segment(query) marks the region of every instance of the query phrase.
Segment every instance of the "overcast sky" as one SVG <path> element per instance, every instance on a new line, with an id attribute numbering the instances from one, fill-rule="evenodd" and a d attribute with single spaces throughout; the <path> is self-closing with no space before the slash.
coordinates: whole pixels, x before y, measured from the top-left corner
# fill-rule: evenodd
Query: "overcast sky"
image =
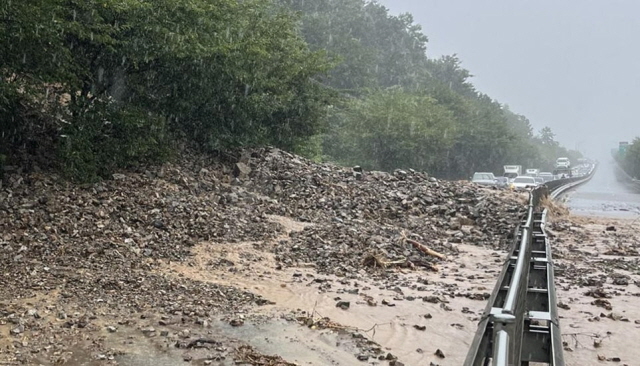
<path id="1" fill-rule="evenodd" d="M 576 148 L 593 156 L 600 157 L 619 142 L 640 136 L 640 46 L 640 0 L 535 0 L 378 0 L 394 14 L 410 12 L 429 38 L 428 55 L 434 57 L 456 53 L 474 76 L 472 80 L 477 89 L 529 118 L 536 131 L 545 126 L 550 126 L 565 147 Z"/>

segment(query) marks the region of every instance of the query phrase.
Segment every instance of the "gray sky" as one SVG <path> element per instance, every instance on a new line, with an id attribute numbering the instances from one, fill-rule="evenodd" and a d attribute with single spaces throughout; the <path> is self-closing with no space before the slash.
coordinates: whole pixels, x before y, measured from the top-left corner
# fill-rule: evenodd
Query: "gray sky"
<path id="1" fill-rule="evenodd" d="M 632 0 L 535 0 L 378 0 L 394 14 L 405 12 L 412 13 L 416 22 L 422 25 L 423 31 L 429 38 L 428 53 L 430 57 L 456 53 L 474 76 L 472 80 L 477 89 L 529 118 L 536 131 L 547 125 L 555 132 L 559 141 L 568 148 L 576 148 L 595 157 L 602 156 L 620 142 L 640 135 L 640 123 L 638 113 L 640 102 L 640 1 Z"/>

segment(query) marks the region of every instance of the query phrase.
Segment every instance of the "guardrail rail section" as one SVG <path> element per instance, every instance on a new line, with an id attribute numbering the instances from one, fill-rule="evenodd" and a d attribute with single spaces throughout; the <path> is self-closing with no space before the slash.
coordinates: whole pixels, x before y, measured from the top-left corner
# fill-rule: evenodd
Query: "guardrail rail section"
<path id="1" fill-rule="evenodd" d="M 504 265 L 480 322 L 474 339 L 464 364 L 466 366 L 521 366 L 535 363 L 557 366 L 564 366 L 562 340 L 558 320 L 551 245 L 545 232 L 546 210 L 540 207 L 541 200 L 547 196 L 554 198 L 568 189 L 591 179 L 595 169 L 586 177 L 562 179 L 536 189 L 530 193 L 527 215 L 516 229 L 516 234 L 510 253 Z"/>

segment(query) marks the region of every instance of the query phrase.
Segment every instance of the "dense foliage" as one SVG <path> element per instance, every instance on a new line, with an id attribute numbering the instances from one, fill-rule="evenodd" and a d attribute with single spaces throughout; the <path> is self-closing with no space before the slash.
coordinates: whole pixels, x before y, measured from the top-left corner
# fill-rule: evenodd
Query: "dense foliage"
<path id="1" fill-rule="evenodd" d="M 427 58 L 427 38 L 409 14 L 393 16 L 379 3 L 361 0 L 279 0 L 283 5 L 302 13 L 301 31 L 313 49 L 326 49 L 330 57 L 341 62 L 323 82 L 349 97 L 347 102 L 332 110 L 324 145 L 325 159 L 336 160 L 346 164 L 359 164 L 371 169 L 415 168 L 428 171 L 433 174 L 451 178 L 465 178 L 477 170 L 501 173 L 503 164 L 517 164 L 552 171 L 555 159 L 561 155 L 576 159 L 580 153 L 567 151 L 557 143 L 551 130 L 546 127 L 535 136 L 528 120 L 476 90 L 470 81 L 471 73 L 460 66 L 461 62 L 455 55 L 434 59 Z"/>
<path id="2" fill-rule="evenodd" d="M 15 159 L 22 153 L 49 156 L 52 148 L 56 151 L 62 169 L 75 179 L 91 180 L 110 173 L 113 169 L 164 158 L 169 151 L 168 146 L 175 137 L 192 142 L 205 149 L 215 149 L 248 144 L 272 144 L 287 148 L 293 148 L 320 131 L 324 112 L 333 94 L 314 79 L 332 66 L 322 52 L 312 52 L 297 31 L 294 17 L 286 12 L 276 12 L 272 2 L 265 0 L 55 0 L 22 0 L 3 2 L 0 6 L 0 51 L 3 56 L 0 67 L 1 154 Z"/>
<path id="3" fill-rule="evenodd" d="M 189 143 L 208 151 L 248 145 L 274 145 L 317 158 L 385 170 L 410 167 L 453 178 L 466 177 L 476 170 L 500 171 L 503 164 L 519 164 L 549 169 L 554 158 L 571 154 L 556 143 L 548 127 L 535 136 L 528 120 L 476 90 L 456 55 L 431 60 L 426 56 L 427 38 L 409 15 L 392 16 L 380 3 L 361 0 L 11 0 L 0 4 L 0 164 L 44 165 L 52 163 L 71 178 L 88 181 L 105 177 L 118 168 L 163 161 L 175 151 L 177 143 Z"/>
<path id="4" fill-rule="evenodd" d="M 620 159 L 621 164 L 625 171 L 632 177 L 636 179 L 640 179 L 640 137 L 636 137 L 628 147 L 623 155 Z"/>

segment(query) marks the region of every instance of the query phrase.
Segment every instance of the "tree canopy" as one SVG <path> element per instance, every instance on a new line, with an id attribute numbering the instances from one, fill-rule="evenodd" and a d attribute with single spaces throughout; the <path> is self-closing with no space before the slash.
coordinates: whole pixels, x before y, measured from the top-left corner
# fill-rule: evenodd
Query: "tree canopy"
<path id="1" fill-rule="evenodd" d="M 477 90 L 471 81 L 472 76 L 455 54 L 434 59 L 427 57 L 428 40 L 410 14 L 390 15 L 387 9 L 374 1 L 354 0 L 280 0 L 281 5 L 301 13 L 301 32 L 312 48 L 326 50 L 329 56 L 340 63 L 323 82 L 348 97 L 348 102 L 336 106 L 331 115 L 323 151 L 325 159 L 336 160 L 346 164 L 359 164 L 374 169 L 413 168 L 425 170 L 442 177 L 465 178 L 477 170 L 501 171 L 504 164 L 518 164 L 550 170 L 558 155 L 576 155 L 562 148 L 549 128 L 543 129 L 537 137 L 534 133 L 529 120 Z"/>
<path id="2" fill-rule="evenodd" d="M 632 177 L 636 179 L 640 179 L 640 137 L 636 137 L 632 141 L 627 148 L 625 152 L 619 159 L 623 169 Z"/>
<path id="3" fill-rule="evenodd" d="M 455 54 L 434 59 L 428 57 L 428 40 L 410 14 L 392 15 L 376 1 L 354 0 L 11 0 L 0 3 L 0 164 L 52 164 L 72 178 L 89 182 L 107 176 L 116 169 L 167 160 L 180 145 L 188 144 L 208 152 L 239 146 L 273 145 L 319 159 L 363 165 L 371 169 L 417 168 L 446 178 L 466 178 L 475 170 L 499 171 L 504 163 L 541 167 L 552 164 L 557 156 L 570 154 L 556 142 L 552 131 L 546 127 L 536 136 L 528 120 L 474 88 L 470 73 Z"/>

